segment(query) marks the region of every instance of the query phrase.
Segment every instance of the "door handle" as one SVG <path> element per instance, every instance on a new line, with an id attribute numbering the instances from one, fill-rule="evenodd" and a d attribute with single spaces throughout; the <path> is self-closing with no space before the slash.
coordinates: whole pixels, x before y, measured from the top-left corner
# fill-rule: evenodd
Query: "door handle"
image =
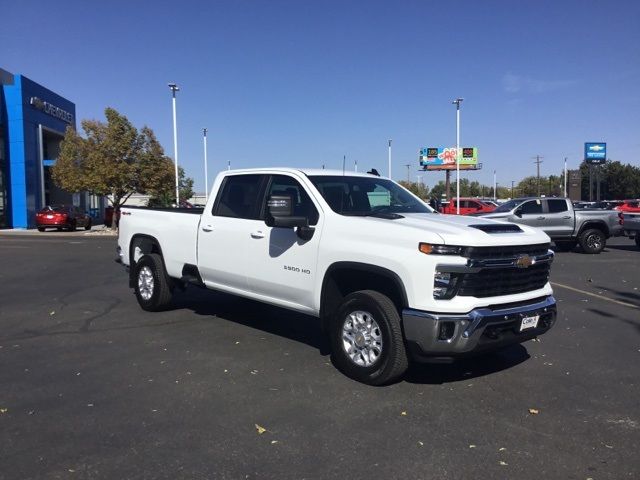
<path id="1" fill-rule="evenodd" d="M 264 238 L 265 234 L 261 231 L 255 231 L 250 234 L 252 238 L 258 239 L 263 238 Z"/>
<path id="2" fill-rule="evenodd" d="M 544 216 L 541 216 L 537 217 L 537 220 L 544 220 L 545 218 Z"/>
<path id="3" fill-rule="evenodd" d="M 569 216 L 564 216 L 561 218 L 566 219 L 570 219 L 573 217 Z"/>
<path id="4" fill-rule="evenodd" d="M 211 232 L 213 230 L 213 226 L 211 225 L 205 225 L 201 227 L 204 232 Z"/>

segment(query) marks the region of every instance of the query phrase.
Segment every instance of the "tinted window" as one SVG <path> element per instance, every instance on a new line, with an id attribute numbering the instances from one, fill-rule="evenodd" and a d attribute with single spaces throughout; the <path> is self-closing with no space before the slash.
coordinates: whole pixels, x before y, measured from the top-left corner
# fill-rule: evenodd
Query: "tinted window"
<path id="1" fill-rule="evenodd" d="M 532 200 L 524 203 L 520 208 L 522 214 L 537 214 L 542 213 L 542 202 L 539 200 Z"/>
<path id="2" fill-rule="evenodd" d="M 317 224 L 319 216 L 318 212 L 314 204 L 305 190 L 294 178 L 282 175 L 274 175 L 266 197 L 268 198 L 272 195 L 288 195 L 292 197 L 293 212 L 293 216 L 302 216 L 309 219 L 309 224 L 313 225 Z"/>
<path id="3" fill-rule="evenodd" d="M 227 217 L 233 217 L 249 219 L 258 219 L 258 214 L 257 201 L 263 175 L 251 174 L 253 175 L 238 175 L 226 177 L 221 192 L 214 208 L 213 215 Z"/>
<path id="4" fill-rule="evenodd" d="M 391 180 L 378 177 L 330 176 L 309 176 L 310 179 L 334 212 L 344 215 L 362 216 L 377 212 L 392 213 L 432 213 L 431 209 Z"/>
<path id="5" fill-rule="evenodd" d="M 565 200 L 558 199 L 554 200 L 555 199 L 549 199 L 551 200 L 547 200 L 549 213 L 557 213 L 564 212 L 568 210 L 567 203 Z"/>

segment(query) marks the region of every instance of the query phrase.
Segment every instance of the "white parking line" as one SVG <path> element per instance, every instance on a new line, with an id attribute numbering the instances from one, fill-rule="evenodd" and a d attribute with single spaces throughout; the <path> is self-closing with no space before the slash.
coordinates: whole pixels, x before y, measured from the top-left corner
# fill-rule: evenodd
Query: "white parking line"
<path id="1" fill-rule="evenodd" d="M 609 298 L 604 296 L 579 289 L 566 285 L 553 282 L 549 282 L 554 286 L 567 289 L 576 292 L 597 298 L 624 306 L 636 309 L 640 309 L 640 306 L 622 301 L 617 300 Z"/>

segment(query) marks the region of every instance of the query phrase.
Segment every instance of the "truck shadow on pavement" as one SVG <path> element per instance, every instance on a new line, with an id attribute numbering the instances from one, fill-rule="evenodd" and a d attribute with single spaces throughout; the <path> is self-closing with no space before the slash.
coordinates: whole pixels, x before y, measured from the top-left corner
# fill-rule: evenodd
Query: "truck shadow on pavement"
<path id="1" fill-rule="evenodd" d="M 322 357 L 330 354 L 329 343 L 322 331 L 319 320 L 315 317 L 223 293 L 190 288 L 174 297 L 172 309 L 185 309 L 206 317 L 218 317 L 230 322 L 299 342 L 317 349 Z M 515 345 L 495 352 L 457 360 L 449 364 L 411 364 L 403 380 L 410 383 L 423 384 L 439 384 L 464 381 L 509 369 L 531 358 L 523 345 Z"/>

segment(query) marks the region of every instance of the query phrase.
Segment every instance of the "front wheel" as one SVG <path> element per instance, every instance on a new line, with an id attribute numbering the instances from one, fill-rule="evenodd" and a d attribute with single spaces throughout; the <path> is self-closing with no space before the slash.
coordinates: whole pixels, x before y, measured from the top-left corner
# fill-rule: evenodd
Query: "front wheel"
<path id="1" fill-rule="evenodd" d="M 333 362 L 343 373 L 357 381 L 371 385 L 382 385 L 390 383 L 400 378 L 409 366 L 404 344 L 399 315 L 396 307 L 388 297 L 376 291 L 364 290 L 347 295 L 332 320 L 330 327 L 330 336 Z"/>
<path id="2" fill-rule="evenodd" d="M 606 239 L 605 235 L 601 230 L 597 229 L 589 229 L 581 233 L 579 237 L 579 241 L 580 245 L 585 253 L 592 254 L 598 254 L 605 248 L 606 244 Z"/>
<path id="3" fill-rule="evenodd" d="M 87 231 L 91 229 L 92 225 L 92 223 L 90 219 L 85 226 L 84 229 Z"/>
<path id="4" fill-rule="evenodd" d="M 170 303 L 172 299 L 172 290 L 170 280 L 165 270 L 161 255 L 155 254 L 146 254 L 139 259 L 135 266 L 135 291 L 136 297 L 142 309 L 149 311 L 159 311 L 165 309 Z"/>

